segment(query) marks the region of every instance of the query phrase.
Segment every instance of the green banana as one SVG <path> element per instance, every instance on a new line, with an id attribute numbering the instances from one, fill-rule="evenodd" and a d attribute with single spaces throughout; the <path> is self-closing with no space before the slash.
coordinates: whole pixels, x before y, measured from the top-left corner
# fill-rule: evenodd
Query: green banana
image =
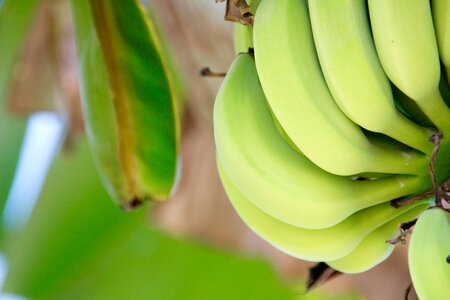
<path id="1" fill-rule="evenodd" d="M 241 53 L 247 53 L 249 49 L 254 47 L 253 42 L 253 26 L 247 26 L 237 23 L 234 28 L 234 38 L 235 52 L 237 55 Z M 272 117 L 275 124 L 278 130 L 283 137 L 289 144 L 292 147 L 301 153 L 300 149 L 295 144 L 290 138 L 284 130 L 279 122 L 276 117 L 271 110 Z M 259 4 L 260 1 L 246 1 L 251 6 L 253 14 L 257 8 L 251 5 L 255 3 Z"/>
<path id="2" fill-rule="evenodd" d="M 268 107 L 271 113 L 272 118 L 273 122 L 279 133 L 290 146 L 298 152 L 302 154 L 303 154 L 301 151 L 293 141 L 292 141 L 279 122 L 276 118 L 276 117 L 270 109 L 270 107 Z"/>
<path id="3" fill-rule="evenodd" d="M 342 111 L 352 120 L 365 129 L 385 134 L 427 154 L 432 154 L 432 145 L 427 140 L 432 133 L 409 120 L 396 109 L 389 81 L 386 76 L 378 59 L 367 20 L 367 8 L 365 0 L 345 0 L 341 1 L 308 1 L 312 28 L 317 52 L 323 73 L 331 93 Z"/>
<path id="4" fill-rule="evenodd" d="M 425 159 L 416 155 L 412 160 L 409 153 L 387 151 L 371 144 L 358 126 L 349 120 L 336 104 L 329 91 L 321 71 L 314 45 L 306 0 L 262 0 L 256 12 L 254 24 L 254 40 L 256 64 L 260 81 L 270 106 L 281 125 L 292 140 L 307 157 L 322 169 L 338 175 L 353 175 L 366 172 L 404 174 L 417 174 L 423 172 Z"/>
<path id="5" fill-rule="evenodd" d="M 440 66 L 438 50 L 433 24 L 429 0 L 369 0 L 370 21 L 377 51 L 384 70 L 392 82 L 409 97 L 415 100 L 425 114 L 445 136 L 450 135 L 450 110 L 443 100 L 438 88 L 440 77 Z"/>
<path id="6" fill-rule="evenodd" d="M 398 225 L 402 223 L 413 219 L 427 208 L 430 204 L 425 204 L 412 209 L 375 230 L 365 237 L 360 244 L 347 255 L 337 260 L 326 262 L 332 268 L 341 272 L 354 274 L 364 272 L 372 268 L 385 260 L 390 256 L 394 249 L 395 246 L 385 241 L 395 238 L 398 233 Z"/>
<path id="7" fill-rule="evenodd" d="M 450 2 L 447 0 L 431 0 L 431 4 L 434 24 L 438 45 L 441 60 L 444 65 L 447 76 L 447 81 L 450 86 L 450 20 Z"/>
<path id="8" fill-rule="evenodd" d="M 171 85 L 157 36 L 151 24 L 151 20 L 146 20 L 137 1 L 133 0 L 115 2 L 100 0 L 71 1 L 73 11 L 79 62 L 83 112 L 85 117 L 87 136 L 101 177 L 111 196 L 125 209 L 131 209 L 146 200 L 164 200 L 172 189 L 175 177 L 178 129 L 175 104 L 172 96 Z M 132 25 L 123 25 L 132 20 Z"/>
<path id="9" fill-rule="evenodd" d="M 449 105 L 450 107 L 450 87 L 448 79 L 445 73 L 445 70 L 443 70 L 441 74 L 441 80 L 440 78 L 439 88 L 442 96 L 448 107 Z"/>
<path id="10" fill-rule="evenodd" d="M 254 232 L 277 248 L 295 257 L 311 261 L 330 261 L 339 259 L 347 255 L 360 244 L 364 237 L 384 224 L 398 217 L 419 206 L 424 210 L 424 202 L 417 202 L 409 206 L 396 209 L 391 206 L 389 202 L 365 209 L 354 214 L 334 226 L 328 228 L 315 230 L 298 227 L 290 225 L 272 217 L 256 207 L 241 193 L 231 180 L 221 162 L 219 157 L 217 163 L 220 177 L 230 201 L 237 212 L 243 220 Z M 383 243 L 386 239 L 385 238 L 379 242 Z M 320 216 L 319 212 L 316 216 Z"/>
<path id="11" fill-rule="evenodd" d="M 410 242 L 408 256 L 409 266 L 413 284 L 416 292 L 421 300 L 450 299 L 450 265 L 449 261 L 450 249 L 450 213 L 438 208 L 434 208 L 426 211 L 420 216 L 414 228 Z"/>
<path id="12" fill-rule="evenodd" d="M 432 128 L 434 125 L 418 106 L 416 102 L 401 91 L 395 85 L 391 83 L 391 86 L 396 106 L 402 113 L 417 124 L 421 126 L 428 127 Z"/>
<path id="13" fill-rule="evenodd" d="M 322 228 L 332 226 L 357 211 L 395 198 L 417 193 L 429 185 L 428 179 L 415 176 L 396 175 L 376 180 L 357 181 L 328 173 L 318 167 L 290 146 L 279 133 L 273 121 L 257 77 L 254 60 L 250 54 L 240 54 L 229 70 L 217 96 L 214 109 L 214 125 L 217 154 L 230 178 L 243 194 L 257 207 L 273 217 L 293 225 L 306 228 Z"/>

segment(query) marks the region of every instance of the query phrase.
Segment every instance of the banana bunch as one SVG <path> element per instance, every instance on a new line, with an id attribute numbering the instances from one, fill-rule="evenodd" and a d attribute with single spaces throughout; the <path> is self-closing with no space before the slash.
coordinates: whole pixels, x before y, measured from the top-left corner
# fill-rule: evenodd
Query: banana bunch
<path id="1" fill-rule="evenodd" d="M 321 261 L 342 272 L 355 273 L 366 271 L 386 259 L 395 247 L 385 241 L 396 237 L 399 224 L 412 220 L 436 202 L 432 195 L 434 181 L 442 185 L 450 176 L 450 114 L 447 76 L 450 51 L 450 4 L 446 1 L 411 0 L 353 0 L 331 1 L 281 0 L 248 1 L 254 15 L 253 27 L 238 24 L 235 29 L 235 48 L 238 53 L 223 82 L 216 99 L 214 111 L 214 125 L 218 170 L 225 189 L 236 211 L 248 226 L 269 243 L 292 256 L 311 261 Z M 391 204 L 392 200 L 415 197 L 423 194 L 430 196 L 395 209 Z M 438 133 L 443 133 L 438 146 L 429 140 Z"/>

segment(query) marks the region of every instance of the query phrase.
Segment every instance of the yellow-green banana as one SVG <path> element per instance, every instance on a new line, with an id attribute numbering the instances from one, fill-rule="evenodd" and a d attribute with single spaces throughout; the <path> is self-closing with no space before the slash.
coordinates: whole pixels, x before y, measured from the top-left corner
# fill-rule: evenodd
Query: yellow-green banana
<path id="1" fill-rule="evenodd" d="M 348 119 L 336 104 L 329 91 L 323 76 L 315 50 L 306 0 L 262 0 L 256 12 L 254 24 L 254 40 L 256 64 L 260 81 L 270 106 L 281 125 L 292 140 L 305 155 L 317 165 L 328 172 L 340 175 L 351 175 L 368 172 L 403 174 L 417 174 L 422 172 L 424 162 L 423 158 L 409 153 L 390 151 L 372 145 L 358 126 Z"/>
<path id="2" fill-rule="evenodd" d="M 323 73 L 331 93 L 341 109 L 349 118 L 362 127 L 368 130 L 383 133 L 405 144 L 428 154 L 432 152 L 432 145 L 427 140 L 432 133 L 409 120 L 396 109 L 389 81 L 386 76 L 378 59 L 367 19 L 367 6 L 365 0 L 344 0 L 342 1 L 308 1 L 312 28 L 317 52 Z"/>
<path id="3" fill-rule="evenodd" d="M 445 68 L 447 76 L 447 81 L 450 86 L 450 1 L 446 0 L 431 0 L 431 3 L 433 18 L 438 45 L 441 60 Z"/>
<path id="4" fill-rule="evenodd" d="M 444 138 L 450 134 L 450 110 L 445 103 L 439 91 L 440 69 L 439 56 L 429 0 L 369 0 L 370 21 L 377 51 L 383 67 L 387 75 L 394 84 L 408 96 L 416 101 L 418 105 L 439 130 L 443 132 Z"/>
<path id="5" fill-rule="evenodd" d="M 390 256 L 394 249 L 395 246 L 385 241 L 395 238 L 398 234 L 398 230 L 399 224 L 412 220 L 429 206 L 429 204 L 425 204 L 412 209 L 375 230 L 365 237 L 360 244 L 347 255 L 337 260 L 327 262 L 328 265 L 334 269 L 346 273 L 360 273 L 368 270 L 382 262 Z"/>
<path id="6" fill-rule="evenodd" d="M 214 123 L 217 154 L 230 178 L 249 201 L 268 214 L 287 223 L 306 228 L 322 228 L 332 226 L 358 210 L 400 197 L 419 192 L 428 185 L 428 180 L 415 176 L 397 175 L 375 180 L 354 180 L 328 173 L 315 165 L 304 156 L 291 147 L 279 133 L 273 121 L 258 80 L 253 57 L 248 54 L 240 54 L 230 68 L 217 96 L 214 111 Z M 316 151 L 326 156 L 327 149 L 316 148 Z"/>
<path id="7" fill-rule="evenodd" d="M 239 190 L 231 180 L 226 171 L 222 166 L 219 157 L 218 162 L 219 173 L 226 192 L 234 208 L 246 224 L 257 234 L 277 248 L 295 257 L 311 261 L 330 261 L 339 259 L 347 255 L 360 244 L 364 237 L 384 224 L 398 217 L 419 206 L 423 207 L 423 202 L 417 202 L 409 206 L 396 209 L 392 207 L 389 203 L 381 204 L 358 212 L 332 227 L 317 230 L 298 227 L 290 225 L 272 217 L 253 205 Z M 379 242 L 384 243 L 386 238 L 384 237 Z M 406 221 L 410 215 L 406 215 Z"/>
<path id="8" fill-rule="evenodd" d="M 413 284 L 416 292 L 421 300 L 431 300 L 450 299 L 450 217 L 450 213 L 438 208 L 433 208 L 422 213 L 414 227 L 409 247 L 408 256 L 409 266 Z"/>

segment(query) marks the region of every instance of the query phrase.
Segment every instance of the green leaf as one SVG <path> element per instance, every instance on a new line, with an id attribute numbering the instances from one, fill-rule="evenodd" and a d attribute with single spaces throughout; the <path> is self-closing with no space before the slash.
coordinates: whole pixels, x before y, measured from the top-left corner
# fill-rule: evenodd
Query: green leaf
<path id="1" fill-rule="evenodd" d="M 144 221 L 145 211 L 129 214 L 122 213 L 112 205 L 97 176 L 85 142 L 79 142 L 73 152 L 63 154 L 56 160 L 42 194 L 27 226 L 12 239 L 6 253 L 10 269 L 4 287 L 5 292 L 18 294 L 34 299 L 255 299 L 292 299 L 292 292 L 282 285 L 268 265 L 258 260 L 236 256 L 195 243 L 175 239 L 155 229 L 150 229 Z"/>
<path id="2" fill-rule="evenodd" d="M 159 51 L 165 67 L 166 67 L 173 96 L 176 106 L 175 110 L 181 115 L 185 108 L 186 104 L 186 99 L 187 89 L 184 80 L 185 80 L 184 75 L 179 64 L 179 60 L 169 40 L 170 36 L 165 34 L 165 30 L 161 26 L 161 21 L 159 17 L 164 17 L 164 15 L 160 16 L 154 11 L 154 7 L 150 5 L 150 1 L 140 1 L 143 6 L 142 12 L 146 18 L 147 22 L 151 22 L 151 30 L 153 31 L 153 35 L 159 37 Z"/>
<path id="3" fill-rule="evenodd" d="M 44 187 L 39 200 L 26 227 L 21 231 L 11 236 L 6 251 L 10 271 L 5 284 L 5 289 L 20 293 L 32 297 L 39 295 L 56 283 L 60 279 L 78 267 L 78 262 L 83 256 L 90 255 L 90 251 L 110 232 L 114 232 L 116 229 L 142 220 L 142 214 L 123 214 L 109 201 L 109 197 L 102 186 L 95 171 L 86 142 L 78 142 L 73 152 L 63 153 L 56 161 L 49 174 L 48 180 Z"/>
<path id="4" fill-rule="evenodd" d="M 278 282 L 272 270 L 261 261 L 241 258 L 183 241 L 176 240 L 163 233 L 142 226 L 135 232 L 123 232 L 121 237 L 111 238 L 91 256 L 86 267 L 69 281 L 68 286 L 42 299 L 59 299 L 63 294 L 65 299 L 206 299 L 292 299 L 292 293 Z"/>
<path id="5" fill-rule="evenodd" d="M 156 33 L 150 19 L 146 19 L 137 2 L 133 0 L 119 1 L 81 0 L 72 2 L 78 52 L 82 92 L 83 107 L 89 141 L 102 178 L 113 197 L 125 208 L 129 208 L 145 200 L 161 200 L 167 198 L 175 179 L 178 129 L 175 105 L 172 95 L 170 78 Z"/>

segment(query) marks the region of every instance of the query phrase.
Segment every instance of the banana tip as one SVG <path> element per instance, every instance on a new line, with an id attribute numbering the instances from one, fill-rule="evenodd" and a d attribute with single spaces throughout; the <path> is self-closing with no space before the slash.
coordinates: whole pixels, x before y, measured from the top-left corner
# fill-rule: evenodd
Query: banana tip
<path id="1" fill-rule="evenodd" d="M 135 197 L 121 206 L 121 209 L 124 211 L 131 211 L 139 207 L 143 204 L 143 202 L 142 200 Z"/>

